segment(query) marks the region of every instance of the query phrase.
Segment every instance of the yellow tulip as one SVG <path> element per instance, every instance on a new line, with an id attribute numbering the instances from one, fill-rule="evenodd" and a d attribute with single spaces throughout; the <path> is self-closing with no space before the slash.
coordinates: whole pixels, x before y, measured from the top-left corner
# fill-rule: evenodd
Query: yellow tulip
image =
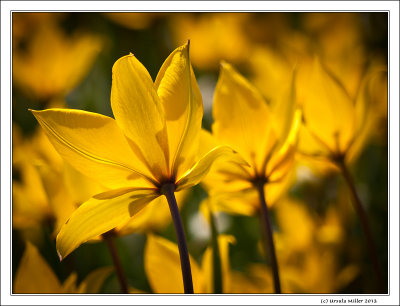
<path id="1" fill-rule="evenodd" d="M 297 137 L 297 130 L 299 125 L 300 113 L 296 108 L 294 94 L 293 80 L 284 86 L 285 90 L 279 87 L 281 94 L 278 98 L 276 95 L 269 105 L 257 90 L 229 64 L 223 62 L 214 97 L 212 136 L 204 130 L 202 134 L 203 149 L 218 143 L 228 144 L 243 157 L 251 167 L 222 163 L 218 163 L 213 167 L 204 184 L 212 196 L 213 202 L 220 202 L 222 206 L 224 200 L 218 201 L 219 198 L 228 198 L 225 207 L 233 212 L 238 208 L 238 213 L 251 214 L 257 211 L 258 204 L 257 191 L 252 187 L 255 179 L 267 179 L 269 184 L 265 186 L 267 201 L 269 205 L 275 202 L 287 185 L 286 179 L 293 163 Z M 236 205 L 230 205 L 231 201 L 235 201 Z M 245 201 L 241 201 L 244 197 Z M 243 204 L 239 204 L 240 200 Z"/>
<path id="2" fill-rule="evenodd" d="M 279 228 L 279 232 L 275 234 L 276 243 L 282 276 L 282 286 L 284 291 L 288 293 L 337 293 L 358 275 L 359 269 L 354 263 L 342 265 L 339 260 L 340 256 L 336 253 L 345 240 L 345 232 L 343 228 L 343 212 L 338 210 L 336 205 L 329 205 L 325 214 L 319 215 L 307 207 L 305 203 L 285 197 L 276 206 L 275 214 Z M 267 275 L 266 267 L 261 267 L 251 273 L 258 271 L 259 275 Z M 332 248 L 333 244 L 337 248 Z"/>
<path id="3" fill-rule="evenodd" d="M 303 155 L 328 162 L 341 172 L 350 190 L 354 207 L 359 217 L 366 240 L 369 254 L 374 271 L 379 291 L 383 291 L 384 283 L 380 269 L 377 253 L 367 215 L 355 188 L 354 183 L 348 168 L 348 164 L 355 159 L 365 144 L 379 117 L 371 114 L 376 107 L 376 93 L 371 92 L 371 87 L 381 89 L 381 95 L 385 100 L 387 92 L 381 77 L 385 74 L 384 70 L 373 70 L 365 76 L 357 98 L 353 99 L 348 93 L 340 80 L 324 67 L 316 58 L 308 78 L 308 85 L 303 103 L 303 124 L 300 130 L 299 152 Z"/>
<path id="4" fill-rule="evenodd" d="M 163 64 L 154 83 L 146 69 L 132 54 L 122 57 L 114 64 L 111 95 L 111 105 L 115 119 L 94 113 L 77 110 L 51 109 L 42 111 L 32 111 L 60 155 L 78 170 L 111 190 L 94 196 L 77 209 L 61 229 L 57 237 L 57 249 L 61 258 L 66 256 L 81 244 L 126 222 L 148 204 L 162 195 L 167 196 L 175 226 L 179 229 L 178 239 L 184 240 L 184 235 L 175 199 L 174 192 L 185 189 L 198 184 L 216 159 L 227 158 L 241 163 L 244 161 L 228 146 L 216 146 L 200 158 L 197 158 L 203 111 L 201 95 L 189 59 L 189 43 L 174 50 Z"/>
<path id="5" fill-rule="evenodd" d="M 180 276 L 178 272 L 179 262 L 179 254 L 177 245 L 161 237 L 152 235 L 148 235 L 144 255 L 145 271 L 152 289 L 156 293 L 183 293 L 183 287 L 180 281 Z M 212 255 L 213 249 L 209 247 L 205 250 L 200 266 L 191 256 L 190 258 L 194 281 L 194 293 L 214 293 L 213 288 L 213 272 Z M 232 236 L 220 235 L 218 241 L 221 257 L 222 272 L 223 280 L 223 293 L 233 293 L 232 288 L 236 285 L 231 278 L 231 273 L 229 261 L 229 244 L 236 242 Z"/>
<path id="6" fill-rule="evenodd" d="M 181 41 L 190 37 L 193 42 L 191 53 L 192 62 L 194 66 L 204 69 L 217 69 L 219 61 L 222 59 L 232 62 L 243 62 L 249 51 L 251 43 L 248 38 L 248 33 L 245 33 L 244 29 L 250 19 L 251 15 L 247 13 L 202 13 L 198 14 L 184 13 L 174 15 L 170 20 L 174 41 Z"/>
<path id="7" fill-rule="evenodd" d="M 295 155 L 297 132 L 301 113 L 296 109 L 293 76 L 289 82 L 277 89 L 281 94 L 277 96 L 268 104 L 256 88 L 255 88 L 229 64 L 222 63 L 221 70 L 214 97 L 213 114 L 214 120 L 212 131 L 214 138 L 205 132 L 203 134 L 203 142 L 209 145 L 213 142 L 229 145 L 245 159 L 249 167 L 241 165 L 228 165 L 222 162 L 215 164 L 205 182 L 205 186 L 209 191 L 211 205 L 227 208 L 231 211 L 241 212 L 247 214 L 259 211 L 263 217 L 267 240 L 269 244 L 270 256 L 274 267 L 274 276 L 276 291 L 279 292 L 279 280 L 275 255 L 273 248 L 272 233 L 265 197 L 271 203 L 271 194 L 279 194 L 278 190 L 285 186 L 285 180 L 292 167 Z M 241 204 L 246 200 L 247 204 Z"/>
<path id="8" fill-rule="evenodd" d="M 88 72 L 102 47 L 103 41 L 97 36 L 86 34 L 76 34 L 71 37 L 67 37 L 65 33 L 60 29 L 56 22 L 49 18 L 43 19 L 38 19 L 38 25 L 36 30 L 32 35 L 28 28 L 24 30 L 27 31 L 26 36 L 31 36 L 26 50 L 21 50 L 16 47 L 13 50 L 13 80 L 14 84 L 30 95 L 37 99 L 45 101 L 57 97 L 63 97 L 79 83 Z M 24 19 L 23 13 L 17 20 Z"/>
<path id="9" fill-rule="evenodd" d="M 13 170 L 19 172 L 19 179 L 13 179 L 13 227 L 19 230 L 20 234 L 26 239 L 37 243 L 41 243 L 41 226 L 54 224 L 54 238 L 63 225 L 80 204 L 84 202 L 94 195 L 107 190 L 107 189 L 76 170 L 62 160 L 51 144 L 42 129 L 37 130 L 33 136 L 28 139 L 23 139 L 16 125 L 13 131 L 14 144 L 13 157 Z M 136 232 L 157 231 L 167 226 L 170 221 L 168 206 L 165 198 L 159 197 L 142 210 L 133 218 L 113 231 L 116 237 Z M 107 244 L 113 257 L 114 264 L 119 265 L 119 259 L 116 255 L 111 236 L 107 235 L 108 240 L 100 236 L 93 238 L 93 241 L 99 241 L 103 238 Z M 177 193 L 177 199 L 182 205 L 188 193 L 186 189 Z M 126 292 L 129 290 L 126 285 Z"/>
<path id="10" fill-rule="evenodd" d="M 42 129 L 36 131 L 32 137 L 23 140 L 14 144 L 13 153 L 13 166 L 14 170 L 19 172 L 20 179 L 15 178 L 13 181 L 13 227 L 20 229 L 36 227 L 40 227 L 45 221 L 55 221 L 54 233 L 57 234 L 64 223 L 81 202 L 89 199 L 91 195 L 106 190 L 83 175 L 79 173 L 64 162 L 49 141 Z M 77 185 L 72 187 L 71 180 Z"/>
<path id="11" fill-rule="evenodd" d="M 15 277 L 13 289 L 13 293 L 20 294 L 58 294 L 73 293 L 77 294 L 88 293 L 98 293 L 104 282 L 114 269 L 110 267 L 99 268 L 92 272 L 77 286 L 77 275 L 73 272 L 62 284 L 59 280 L 51 268 L 42 257 L 36 247 L 32 243 L 27 242 L 24 254 L 22 257 L 17 271 Z"/>

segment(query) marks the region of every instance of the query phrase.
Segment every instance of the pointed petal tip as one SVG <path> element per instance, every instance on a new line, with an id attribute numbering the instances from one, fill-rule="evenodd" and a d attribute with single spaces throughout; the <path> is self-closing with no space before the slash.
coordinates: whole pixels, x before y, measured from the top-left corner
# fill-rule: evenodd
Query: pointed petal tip
<path id="1" fill-rule="evenodd" d="M 62 262 L 63 258 L 60 252 L 57 250 L 57 254 L 59 258 L 60 262 Z"/>
<path id="2" fill-rule="evenodd" d="M 220 63 L 220 68 L 221 72 L 229 72 L 230 70 L 234 70 L 233 66 L 228 62 L 225 60 L 221 60 Z"/>

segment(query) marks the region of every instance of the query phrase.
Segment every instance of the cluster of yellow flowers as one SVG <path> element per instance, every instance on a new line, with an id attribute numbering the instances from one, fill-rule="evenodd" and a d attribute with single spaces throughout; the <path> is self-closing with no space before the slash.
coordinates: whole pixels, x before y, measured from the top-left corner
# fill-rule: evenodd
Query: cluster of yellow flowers
<path id="1" fill-rule="evenodd" d="M 279 52 L 260 44 L 250 49 L 249 38 L 239 30 L 250 14 L 203 14 L 195 18 L 183 13 L 172 20 L 177 39 L 183 36 L 191 37 L 191 41 L 175 49 L 163 63 L 154 82 L 147 70 L 132 53 L 117 60 L 112 69 L 111 106 L 114 118 L 92 112 L 65 108 L 64 97 L 87 74 L 104 42 L 102 38 L 80 34 L 67 39 L 54 26 L 54 17 L 50 14 L 45 25 L 36 30 L 28 51 L 14 54 L 14 83 L 38 99 L 47 101 L 49 109 L 31 111 L 41 126 L 30 139 L 25 139 L 17 125 L 13 125 L 13 169 L 20 174 L 13 182 L 13 225 L 27 240 L 39 243 L 42 224 L 53 224 L 51 236 L 55 237 L 58 256 L 62 260 L 82 244 L 94 240 L 104 240 L 109 247 L 122 293 L 143 293 L 127 281 L 114 244 L 114 238 L 137 232 L 148 234 L 144 255 L 144 267 L 152 292 L 160 293 L 336 293 L 355 279 L 360 269 L 353 260 L 342 266 L 332 249 L 341 245 L 346 235 L 346 214 L 341 213 L 353 204 L 361 223 L 369 258 L 377 284 L 376 292 L 384 292 L 385 284 L 368 218 L 348 168 L 376 132 L 377 123 L 387 116 L 387 68 L 380 58 L 367 64 L 362 50 L 349 50 L 359 36 L 349 30 L 344 36 L 341 31 L 335 39 L 324 40 L 326 33 L 319 33 L 316 24 L 327 21 L 319 15 L 312 17 L 309 26 L 320 39 L 318 47 L 297 34 L 289 33 L 281 40 Z M 113 269 L 107 266 L 93 271 L 77 286 L 77 275 L 72 273 L 62 284 L 31 242 L 27 242 L 25 251 L 14 279 L 13 293 L 97 293 Z M 323 218 L 316 218 L 311 208 L 288 196 L 288 191 L 304 174 L 306 165 L 316 177 L 333 170 L 342 173 L 352 197 L 348 202 L 345 188 L 336 192 L 343 195 L 343 204 L 329 207 Z M 217 217 L 222 214 L 259 216 L 262 230 L 259 252 L 267 258 L 267 263 L 250 263 L 238 271 L 231 268 L 229 249 L 237 241 L 233 235 L 218 234 Z M 179 209 L 188 197 L 192 187 L 200 183 L 208 195 L 198 207 L 210 228 L 212 241 L 204 251 L 200 265 L 189 253 Z M 211 131 L 202 128 L 203 100 L 191 62 L 205 70 L 220 62 L 219 75 L 213 97 Z M 142 28 L 141 18 L 148 24 L 160 17 L 155 13 L 149 18 L 105 14 L 109 18 L 134 29 Z M 156 234 L 170 223 L 172 216 L 178 245 Z M 249 80 L 237 70 L 244 65 L 252 73 Z M 51 40 L 54 50 L 42 50 L 43 40 Z M 23 23 L 15 23 L 21 27 L 30 25 L 25 15 Z M 279 231 L 275 231 L 274 221 L 279 224 Z M 345 23 L 353 20 L 343 16 Z M 261 35 L 254 31 L 256 41 Z"/>

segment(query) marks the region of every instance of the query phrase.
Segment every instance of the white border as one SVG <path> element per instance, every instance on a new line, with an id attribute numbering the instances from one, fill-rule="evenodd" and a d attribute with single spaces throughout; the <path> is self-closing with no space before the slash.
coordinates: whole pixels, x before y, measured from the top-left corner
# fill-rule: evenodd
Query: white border
<path id="1" fill-rule="evenodd" d="M 390 125 L 390 210 L 390 296 L 342 296 L 345 300 L 356 298 L 364 300 L 370 298 L 377 298 L 377 305 L 396 305 L 399 301 L 399 235 L 399 125 L 399 3 L 395 1 L 265 1 L 214 1 L 155 1 L 151 2 L 135 1 L 98 1 L 94 2 L 86 1 L 22 1 L 18 2 L 2 1 L 1 8 L 1 142 L 1 304 L 20 305 L 26 304 L 33 305 L 70 305 L 74 304 L 103 305 L 119 304 L 123 305 L 138 304 L 148 305 L 153 304 L 176 305 L 192 304 L 196 305 L 205 304 L 256 305 L 267 304 L 318 305 L 322 304 L 322 299 L 329 298 L 341 299 L 339 295 L 313 296 L 274 295 L 258 296 L 215 296 L 161 296 L 157 295 L 147 296 L 134 295 L 126 296 L 112 296 L 108 295 L 94 296 L 10 296 L 10 276 L 11 272 L 10 261 L 10 189 L 11 183 L 10 162 L 11 158 L 10 119 L 11 115 L 10 90 L 10 10 L 98 10 L 151 10 L 155 8 L 159 10 L 259 10 L 284 10 L 289 8 L 293 11 L 300 10 L 390 10 L 390 93 L 389 97 L 390 105 L 389 121 Z"/>

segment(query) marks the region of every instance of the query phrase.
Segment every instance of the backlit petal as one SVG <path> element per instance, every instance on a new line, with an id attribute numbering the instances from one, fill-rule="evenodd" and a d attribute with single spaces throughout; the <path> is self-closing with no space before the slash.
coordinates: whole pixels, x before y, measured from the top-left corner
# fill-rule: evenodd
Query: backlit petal
<path id="1" fill-rule="evenodd" d="M 22 293 L 47 294 L 51 293 L 55 294 L 59 293 L 63 293 L 61 285 L 55 274 L 40 254 L 37 248 L 29 242 L 27 242 L 25 250 L 16 273 L 14 282 L 13 293 Z"/>
<path id="2" fill-rule="evenodd" d="M 193 166 L 195 162 L 195 155 L 197 151 L 199 135 L 201 128 L 201 124 L 203 113 L 203 107 L 201 94 L 189 60 L 189 42 L 173 51 L 162 66 L 156 78 L 155 85 L 159 97 L 163 105 L 166 118 L 169 144 L 170 160 L 170 166 L 175 176 L 178 177 Z"/>
<path id="3" fill-rule="evenodd" d="M 102 184 L 110 188 L 117 188 L 129 186 L 150 186 L 146 174 L 150 175 L 144 166 L 138 159 L 132 151 L 120 129 L 112 118 L 97 114 L 78 110 L 54 109 L 42 111 L 32 111 L 56 149 L 64 159 L 79 171 Z"/>
<path id="4" fill-rule="evenodd" d="M 259 205 L 257 201 L 257 194 L 256 190 L 248 188 L 250 189 L 233 192 L 220 192 L 218 189 L 209 194 L 209 198 L 205 200 L 214 212 L 224 212 L 229 214 L 251 216 L 255 215 L 258 210 Z M 201 208 L 204 206 L 203 201 L 201 204 Z"/>
<path id="5" fill-rule="evenodd" d="M 169 159 L 168 152 L 168 141 L 164 113 L 152 80 L 146 68 L 131 54 L 121 58 L 115 62 L 112 71 L 112 79 L 111 102 L 113 113 L 118 125 L 129 139 L 129 143 L 133 150 L 156 176 L 167 175 L 167 168 Z"/>
<path id="6" fill-rule="evenodd" d="M 57 171 L 53 169 L 48 165 L 44 163 L 36 166 L 37 169 L 41 176 L 42 182 L 47 195 L 49 204 L 52 210 L 52 217 L 55 217 L 54 234 L 53 239 L 59 231 L 61 227 L 72 213 L 74 212 L 76 208 L 78 203 L 73 200 L 67 190 L 65 184 L 61 181 L 60 183 L 60 178 L 63 175 Z"/>
<path id="7" fill-rule="evenodd" d="M 271 111 L 273 115 L 271 119 L 274 126 L 274 130 L 279 144 L 283 144 L 291 132 L 296 111 L 295 81 L 295 76 L 292 72 L 292 78 L 289 84 L 283 84 L 280 94 L 272 104 L 271 102 Z"/>
<path id="8" fill-rule="evenodd" d="M 268 106 L 259 92 L 242 76 L 229 64 L 223 62 L 221 69 L 215 92 L 214 98 L 213 113 L 214 123 L 212 127 L 213 133 L 219 141 L 230 146 L 237 151 L 254 166 L 260 167 L 264 157 L 272 148 L 274 139 L 271 135 L 272 124 L 270 122 L 270 116 Z"/>
<path id="9" fill-rule="evenodd" d="M 144 253 L 144 259 L 145 271 L 152 289 L 154 293 L 184 293 L 184 290 L 178 246 L 172 242 L 161 237 L 152 235 L 148 235 Z M 203 279 L 198 265 L 194 259 L 189 255 L 193 282 L 194 293 L 204 293 L 204 288 Z"/>
<path id="10" fill-rule="evenodd" d="M 293 164 L 296 151 L 297 147 L 298 133 L 301 123 L 301 114 L 300 110 L 296 110 L 291 117 L 290 123 L 288 125 L 288 130 L 285 135 L 283 143 L 281 147 L 278 151 L 274 153 L 270 160 L 268 161 L 266 171 L 266 177 L 268 177 L 270 181 L 274 181 L 279 180 L 290 170 Z"/>
<path id="11" fill-rule="evenodd" d="M 303 108 L 305 123 L 312 133 L 316 135 L 328 145 L 331 151 L 337 153 L 346 151 L 354 134 L 355 124 L 355 112 L 353 102 L 340 82 L 322 66 L 318 60 L 315 60 L 312 73 L 309 78 L 308 83 L 309 87 L 304 102 Z"/>
<path id="12" fill-rule="evenodd" d="M 128 188 L 113 190 L 96 195 L 83 204 L 74 212 L 61 229 L 57 237 L 56 243 L 60 259 L 64 258 L 81 244 L 110 230 L 121 224 L 125 223 L 133 216 L 158 195 L 152 190 Z"/>
<path id="13" fill-rule="evenodd" d="M 129 234 L 133 232 L 152 232 L 159 231 L 163 229 L 172 222 L 171 214 L 169 208 L 168 202 L 164 196 L 155 199 L 145 207 L 132 218 L 125 224 L 117 227 L 117 231 L 119 235 L 125 235 Z M 188 195 L 189 190 L 183 190 L 179 192 L 175 192 L 175 195 L 179 209 L 182 207 Z"/>
<path id="14" fill-rule="evenodd" d="M 347 163 L 355 160 L 373 135 L 379 133 L 379 127 L 379 121 L 382 117 L 382 108 L 387 117 L 388 82 L 386 69 L 381 67 L 377 67 L 366 75 L 361 85 L 360 91 L 356 101 L 356 129 L 354 139 L 346 156 Z"/>
<path id="15" fill-rule="evenodd" d="M 208 172 L 213 163 L 218 159 L 221 160 L 231 161 L 240 164 L 244 165 L 248 165 L 246 161 L 237 153 L 229 147 L 225 146 L 218 146 L 213 149 L 205 155 L 187 172 L 180 178 L 178 180 L 176 184 L 177 186 L 177 191 L 197 185 Z"/>

